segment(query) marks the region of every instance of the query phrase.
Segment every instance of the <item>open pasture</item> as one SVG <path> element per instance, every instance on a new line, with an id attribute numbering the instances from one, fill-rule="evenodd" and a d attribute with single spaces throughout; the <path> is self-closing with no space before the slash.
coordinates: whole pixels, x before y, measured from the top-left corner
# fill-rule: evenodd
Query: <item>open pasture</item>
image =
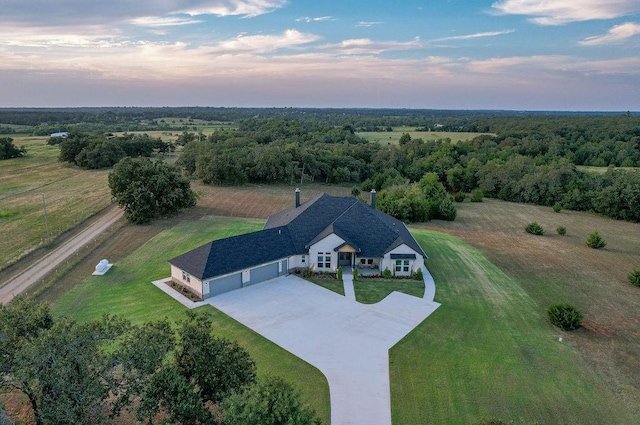
<path id="1" fill-rule="evenodd" d="M 76 226 L 111 203 L 110 195 L 107 185 L 107 171 L 86 171 L 57 162 L 59 147 L 46 145 L 47 137 L 13 136 L 14 144 L 27 148 L 27 156 L 13 159 L 0 161 L 0 232 L 3 236 L 3 242 L 0 246 L 0 271 L 26 254 L 48 243 L 45 221 L 42 194 L 45 194 L 49 227 L 51 234 L 51 240 Z"/>
<path id="2" fill-rule="evenodd" d="M 489 260 L 516 282 L 534 302 L 536 315 L 545 315 L 550 304 L 569 301 L 585 313 L 585 328 L 571 333 L 560 333 L 575 349 L 579 355 L 576 361 L 588 364 L 611 394 L 616 394 L 627 410 L 634 413 L 637 424 L 640 418 L 640 291 L 628 283 L 626 276 L 632 269 L 640 269 L 640 224 L 613 220 L 586 213 L 567 211 L 555 213 L 551 208 L 486 199 L 481 203 L 458 203 L 458 216 L 454 222 L 434 221 L 420 226 L 457 236 L 481 250 Z M 585 242 L 588 235 L 597 229 L 608 244 L 604 249 L 596 250 L 587 247 Z M 537 221 L 547 232 L 542 236 L 529 235 L 524 230 L 524 226 L 531 221 Z M 566 226 L 568 235 L 562 237 L 556 233 L 557 226 Z"/>
<path id="3" fill-rule="evenodd" d="M 383 144 L 397 144 L 403 134 L 408 133 L 412 139 L 416 139 L 420 138 L 425 141 L 442 140 L 449 139 L 453 142 L 464 141 L 470 140 L 480 135 L 487 134 L 485 133 L 455 132 L 429 131 L 415 131 L 415 128 L 406 127 L 408 128 L 394 128 L 392 132 L 359 132 L 357 135 L 366 139 L 371 142 Z"/>

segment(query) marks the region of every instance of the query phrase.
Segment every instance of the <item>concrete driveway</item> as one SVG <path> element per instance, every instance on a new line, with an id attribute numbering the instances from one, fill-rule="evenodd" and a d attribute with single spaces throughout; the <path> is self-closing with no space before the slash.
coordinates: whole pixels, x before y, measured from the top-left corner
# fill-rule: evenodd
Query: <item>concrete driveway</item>
<path id="1" fill-rule="evenodd" d="M 428 299 L 422 299 L 395 292 L 377 304 L 365 305 L 327 290 L 294 276 L 284 276 L 249 287 L 217 296 L 206 302 L 316 367 L 325 375 L 329 382 L 332 425 L 356 424 L 391 425 L 388 350 L 435 310 L 440 305 Z"/>

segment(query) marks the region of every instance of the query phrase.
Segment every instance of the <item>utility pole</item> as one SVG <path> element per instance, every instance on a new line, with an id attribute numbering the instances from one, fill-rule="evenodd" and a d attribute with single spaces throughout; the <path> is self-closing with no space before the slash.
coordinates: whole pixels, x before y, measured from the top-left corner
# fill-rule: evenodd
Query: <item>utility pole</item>
<path id="1" fill-rule="evenodd" d="M 45 195 L 46 194 L 42 193 L 42 197 L 44 214 L 46 228 L 47 234 L 47 244 L 50 244 L 50 231 L 49 227 L 47 211 L 46 206 L 46 200 Z"/>

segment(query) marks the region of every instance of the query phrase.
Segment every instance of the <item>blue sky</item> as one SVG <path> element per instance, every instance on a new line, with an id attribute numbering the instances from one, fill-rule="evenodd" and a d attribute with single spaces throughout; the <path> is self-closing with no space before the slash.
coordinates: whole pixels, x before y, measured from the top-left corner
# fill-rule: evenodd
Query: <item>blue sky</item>
<path id="1" fill-rule="evenodd" d="M 405 0 L 401 1 L 363 0 L 120 0 L 100 1 L 76 0 L 0 0 L 0 107 L 75 106 L 223 106 L 390 107 L 448 109 L 573 110 L 640 111 L 640 0 Z"/>

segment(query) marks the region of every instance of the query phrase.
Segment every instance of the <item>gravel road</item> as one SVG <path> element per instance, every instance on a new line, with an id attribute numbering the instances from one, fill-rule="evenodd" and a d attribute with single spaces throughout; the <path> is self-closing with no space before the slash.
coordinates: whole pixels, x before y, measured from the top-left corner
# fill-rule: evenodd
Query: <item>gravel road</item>
<path id="1" fill-rule="evenodd" d="M 6 304 L 30 286 L 42 279 L 45 275 L 53 270 L 60 264 L 113 224 L 123 216 L 123 211 L 117 207 L 113 207 L 97 219 L 93 221 L 84 229 L 80 233 L 73 237 L 51 252 L 17 276 L 5 284 L 0 289 L 0 303 Z"/>

